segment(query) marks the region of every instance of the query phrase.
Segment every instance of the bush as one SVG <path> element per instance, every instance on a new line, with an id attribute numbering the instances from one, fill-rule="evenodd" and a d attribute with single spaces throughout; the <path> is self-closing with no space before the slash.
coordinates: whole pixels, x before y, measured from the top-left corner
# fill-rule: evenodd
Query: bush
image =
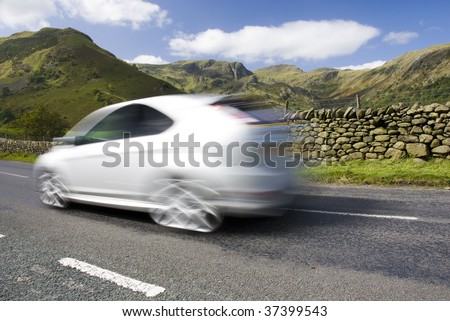
<path id="1" fill-rule="evenodd" d="M 16 121 L 16 125 L 23 130 L 24 135 L 31 137 L 40 139 L 45 138 L 47 139 L 64 135 L 68 128 L 69 128 L 69 124 L 66 118 L 62 116 L 59 112 L 55 112 L 50 110 L 44 106 L 40 106 L 24 114 Z"/>
<path id="2" fill-rule="evenodd" d="M 12 121 L 16 118 L 14 114 L 9 107 L 5 109 L 0 109 L 0 124 L 6 124 Z"/>
<path id="3" fill-rule="evenodd" d="M 3 87 L 2 90 L 2 96 L 5 97 L 10 95 L 11 93 L 11 91 L 9 87 Z"/>

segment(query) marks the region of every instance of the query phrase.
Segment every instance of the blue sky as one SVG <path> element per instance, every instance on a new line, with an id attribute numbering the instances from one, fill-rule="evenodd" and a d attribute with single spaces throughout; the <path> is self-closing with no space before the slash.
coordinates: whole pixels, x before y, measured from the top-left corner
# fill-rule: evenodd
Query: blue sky
<path id="1" fill-rule="evenodd" d="M 44 26 L 62 28 L 71 27 L 86 33 L 99 45 L 124 60 L 136 62 L 162 63 L 188 59 L 213 59 L 243 62 L 246 67 L 252 70 L 275 64 L 294 64 L 306 71 L 321 67 L 349 67 L 356 68 L 377 66 L 404 53 L 438 44 L 450 42 L 450 1 L 323 1 L 281 0 L 277 1 L 259 0 L 53 0 L 0 0 L 0 36 L 8 36 L 13 33 L 26 30 L 38 30 Z"/>

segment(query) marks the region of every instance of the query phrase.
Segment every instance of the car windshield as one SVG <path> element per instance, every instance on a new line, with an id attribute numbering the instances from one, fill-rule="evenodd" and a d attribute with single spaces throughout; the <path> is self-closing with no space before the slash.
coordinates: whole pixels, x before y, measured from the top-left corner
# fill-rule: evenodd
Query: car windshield
<path id="1" fill-rule="evenodd" d="M 93 112 L 85 117 L 66 133 L 65 137 L 70 137 L 83 136 L 87 134 L 94 126 L 107 116 L 115 111 L 121 107 L 119 106 L 113 106 L 101 108 Z"/>

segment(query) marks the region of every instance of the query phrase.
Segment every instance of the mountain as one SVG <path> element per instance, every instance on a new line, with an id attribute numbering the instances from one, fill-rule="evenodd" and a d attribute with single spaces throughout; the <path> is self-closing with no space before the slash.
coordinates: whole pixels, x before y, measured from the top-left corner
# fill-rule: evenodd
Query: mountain
<path id="1" fill-rule="evenodd" d="M 137 68 L 147 74 L 168 82 L 180 90 L 190 93 L 244 94 L 258 96 L 279 103 L 284 103 L 287 101 L 294 101 L 303 104 L 310 105 L 315 98 L 308 91 L 301 88 L 295 87 L 283 82 L 260 82 L 256 74 L 248 70 L 241 62 L 231 62 L 211 60 L 186 60 L 163 65 L 137 64 Z"/>
<path id="2" fill-rule="evenodd" d="M 277 65 L 257 70 L 253 72 L 245 68 L 241 63 L 210 60 L 199 60 L 181 61 L 164 65 L 153 65 L 141 64 L 136 66 L 143 72 L 166 81 L 179 89 L 192 93 L 242 93 L 259 96 L 283 105 L 288 101 L 292 109 L 305 109 L 314 106 L 323 106 L 324 102 L 333 101 L 355 104 L 355 95 L 360 95 L 362 107 L 379 107 L 403 101 L 410 104 L 417 103 L 445 102 L 450 100 L 450 44 L 443 44 L 407 53 L 386 63 L 378 68 L 362 70 L 344 70 L 329 68 L 322 68 L 306 72 L 293 65 Z"/>
<path id="3" fill-rule="evenodd" d="M 211 60 L 199 60 L 197 61 L 182 61 L 165 65 L 154 65 L 138 64 L 137 67 L 147 74 L 156 76 L 172 84 L 181 90 L 187 92 L 199 92 L 218 91 L 223 93 L 229 91 L 233 92 L 241 89 L 244 83 L 248 83 L 253 81 L 253 73 L 245 68 L 240 62 L 227 62 Z"/>
<path id="4" fill-rule="evenodd" d="M 100 107 L 108 104 L 132 99 L 164 94 L 179 93 L 177 89 L 165 82 L 143 73 L 136 68 L 117 58 L 112 54 L 96 45 L 89 36 L 70 28 L 65 29 L 45 28 L 37 32 L 24 32 L 15 34 L 5 38 L 0 38 L 0 112 L 12 114 L 12 118 L 17 117 L 24 112 L 43 105 L 66 116 L 71 124 L 77 121 L 88 113 Z"/>

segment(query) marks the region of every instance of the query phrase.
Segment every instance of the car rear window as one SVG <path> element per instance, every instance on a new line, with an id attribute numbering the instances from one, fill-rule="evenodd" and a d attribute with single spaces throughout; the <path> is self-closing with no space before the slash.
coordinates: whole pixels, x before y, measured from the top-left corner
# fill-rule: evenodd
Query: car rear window
<path id="1" fill-rule="evenodd" d="M 267 102 L 250 99 L 244 99 L 231 96 L 232 97 L 227 97 L 213 104 L 213 105 L 218 106 L 228 106 L 245 113 L 257 123 L 261 124 L 265 124 L 276 123 L 284 121 L 284 109 L 280 107 Z"/>

